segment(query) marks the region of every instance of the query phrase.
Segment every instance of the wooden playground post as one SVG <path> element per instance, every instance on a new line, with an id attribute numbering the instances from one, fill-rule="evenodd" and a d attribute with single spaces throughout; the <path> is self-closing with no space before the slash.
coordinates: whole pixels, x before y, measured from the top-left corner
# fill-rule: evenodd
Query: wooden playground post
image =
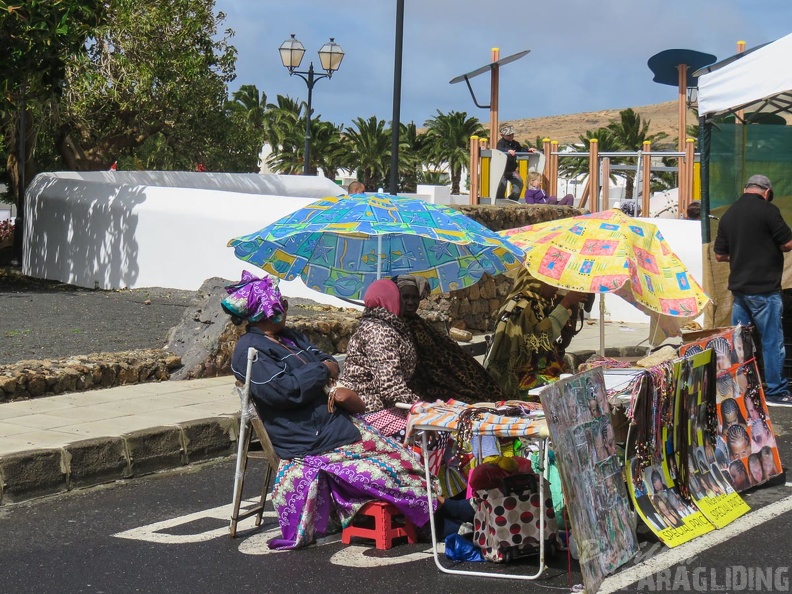
<path id="1" fill-rule="evenodd" d="M 685 211 L 688 200 L 688 191 L 687 182 L 688 178 L 687 171 L 687 165 L 688 165 L 686 157 L 684 155 L 677 158 L 678 166 L 678 216 L 681 216 Z M 683 148 L 683 154 L 684 152 L 684 146 Z"/>
<path id="2" fill-rule="evenodd" d="M 591 212 L 597 212 L 601 210 L 599 199 L 599 168 L 598 145 L 598 140 L 594 138 L 590 139 L 589 156 L 589 190 L 591 197 Z"/>
<path id="3" fill-rule="evenodd" d="M 590 182 L 590 178 L 586 180 L 583 188 L 578 206 L 579 209 L 584 209 L 587 203 L 589 195 Z"/>
<path id="4" fill-rule="evenodd" d="M 650 216 L 651 170 L 651 141 L 644 141 L 642 147 L 642 163 L 643 167 L 642 188 L 642 210 L 643 216 L 647 217 Z"/>
<path id="5" fill-rule="evenodd" d="M 496 63 L 491 70 L 491 90 L 490 113 L 490 138 L 493 148 L 497 143 L 499 136 L 498 123 L 499 83 L 499 67 Z M 491 48 L 491 62 L 495 63 L 499 60 L 500 54 L 499 48 Z"/>
<path id="6" fill-rule="evenodd" d="M 548 182 L 548 195 L 558 197 L 558 140 L 553 140 L 550 144 L 550 152 L 548 156 L 552 163 L 551 171 L 552 173 Z"/>
<path id="7" fill-rule="evenodd" d="M 685 151 L 686 171 L 686 184 L 685 184 L 687 192 L 685 206 L 685 210 L 679 213 L 680 217 L 684 213 L 686 216 L 687 207 L 693 199 L 694 181 L 694 175 L 695 155 L 694 148 L 695 140 L 691 138 L 687 138 L 686 141 Z"/>
<path id="8" fill-rule="evenodd" d="M 607 210 L 610 206 L 609 196 L 610 170 L 610 157 L 603 157 L 602 162 L 602 181 L 601 202 L 601 206 L 600 210 Z"/>
<path id="9" fill-rule="evenodd" d="M 470 205 L 477 205 L 479 202 L 479 164 L 480 162 L 479 137 L 475 135 L 470 137 L 470 151 L 469 174 L 470 183 L 469 186 L 469 201 Z"/>
<path id="10" fill-rule="evenodd" d="M 678 81 L 678 124 L 679 128 L 678 143 L 678 150 L 682 153 L 685 149 L 686 128 L 687 96 L 687 75 L 688 67 L 686 63 L 677 65 L 679 78 Z"/>
<path id="11" fill-rule="evenodd" d="M 543 187 L 548 188 L 549 186 L 549 181 L 555 174 L 557 177 L 557 171 L 553 172 L 553 164 L 550 158 L 551 148 L 551 142 L 549 138 L 542 138 L 542 151 L 545 156 L 544 168 L 542 173 L 543 177 L 542 183 Z"/>

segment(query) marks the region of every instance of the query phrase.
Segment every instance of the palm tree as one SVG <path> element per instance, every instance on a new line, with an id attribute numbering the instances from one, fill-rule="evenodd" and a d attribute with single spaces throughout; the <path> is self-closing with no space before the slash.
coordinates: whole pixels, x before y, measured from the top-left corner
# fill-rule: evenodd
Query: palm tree
<path id="1" fill-rule="evenodd" d="M 345 134 L 348 146 L 346 165 L 350 171 L 362 171 L 362 180 L 369 192 L 383 185 L 390 165 L 391 153 L 391 134 L 384 120 L 379 120 L 375 115 L 366 120 L 360 117 L 353 120 L 353 127 L 345 127 Z"/>
<path id="2" fill-rule="evenodd" d="M 295 135 L 300 128 L 305 135 L 305 119 L 302 108 L 302 104 L 288 96 L 278 95 L 274 103 L 268 103 L 264 113 L 262 124 L 264 131 L 264 137 L 270 144 L 274 152 L 284 141 Z"/>
<path id="3" fill-rule="evenodd" d="M 315 171 L 314 167 L 321 168 L 325 177 L 335 181 L 338 169 L 344 167 L 346 151 L 342 138 L 343 126 L 337 126 L 330 122 L 317 120 L 311 122 L 311 169 Z"/>
<path id="4" fill-rule="evenodd" d="M 616 151 L 642 151 L 644 141 L 650 141 L 653 151 L 659 147 L 659 143 L 668 136 L 664 133 L 649 135 L 650 120 L 644 120 L 632 108 L 620 111 L 618 120 L 611 120 L 606 128 L 612 133 L 616 146 Z M 624 173 L 626 179 L 625 198 L 633 198 L 635 176 L 633 172 L 628 171 Z M 613 163 L 622 163 L 633 160 L 614 159 Z M 600 151 L 604 150 L 601 145 Z"/>
<path id="5" fill-rule="evenodd" d="M 263 133 L 265 113 L 267 106 L 266 102 L 267 98 L 266 93 L 262 92 L 259 96 L 258 88 L 254 85 L 242 85 L 239 89 L 232 94 L 232 100 L 226 102 L 226 109 L 233 114 L 239 114 L 245 122 L 249 124 L 253 129 Z"/>
<path id="6" fill-rule="evenodd" d="M 526 140 L 526 141 L 522 143 L 523 147 L 526 151 L 529 149 L 533 148 L 541 151 L 543 148 L 543 136 L 536 136 L 535 142 L 531 142 L 530 140 Z"/>
<path id="7" fill-rule="evenodd" d="M 425 125 L 428 129 L 426 135 L 426 155 L 430 161 L 436 165 L 447 163 L 451 174 L 451 194 L 459 194 L 462 168 L 469 166 L 470 144 L 470 137 L 476 135 L 485 135 L 485 130 L 477 118 L 467 116 L 466 112 L 451 112 L 444 114 L 438 110 L 436 116 L 426 121 Z"/>
<path id="8" fill-rule="evenodd" d="M 400 124 L 399 155 L 399 165 L 400 169 L 399 176 L 399 187 L 406 192 L 415 192 L 417 189 L 417 184 L 421 181 L 421 177 L 423 162 L 423 154 L 426 138 L 426 134 L 419 134 L 416 126 L 413 121 L 408 124 Z"/>

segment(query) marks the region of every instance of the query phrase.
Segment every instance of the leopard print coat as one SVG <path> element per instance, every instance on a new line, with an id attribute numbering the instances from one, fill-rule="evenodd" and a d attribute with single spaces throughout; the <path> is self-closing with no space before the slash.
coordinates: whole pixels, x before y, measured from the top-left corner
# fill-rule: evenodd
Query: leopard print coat
<path id="1" fill-rule="evenodd" d="M 378 307 L 365 310 L 357 329 L 349 341 L 342 375 L 340 381 L 358 394 L 366 405 L 366 412 L 376 412 L 394 406 L 396 402 L 413 403 L 421 398 L 407 386 L 414 374 L 417 362 L 416 352 L 409 329 L 403 320 L 386 309 Z"/>

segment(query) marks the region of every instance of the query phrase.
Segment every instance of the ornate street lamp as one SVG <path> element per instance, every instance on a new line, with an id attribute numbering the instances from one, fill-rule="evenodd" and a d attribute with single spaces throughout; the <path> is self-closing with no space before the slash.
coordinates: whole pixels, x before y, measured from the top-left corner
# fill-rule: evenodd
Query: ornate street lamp
<path id="1" fill-rule="evenodd" d="M 340 46 L 331 37 L 329 42 L 325 43 L 318 52 L 322 68 L 326 73 L 315 73 L 312 61 L 307 71 L 297 71 L 305 53 L 305 49 L 302 43 L 295 38 L 295 34 L 291 34 L 291 38 L 283 42 L 279 49 L 283 66 L 287 68 L 291 75 L 297 75 L 306 82 L 308 89 L 304 157 L 304 175 L 310 175 L 310 134 L 312 91 L 316 82 L 324 78 L 331 78 L 334 72 L 338 70 L 345 54 Z"/>

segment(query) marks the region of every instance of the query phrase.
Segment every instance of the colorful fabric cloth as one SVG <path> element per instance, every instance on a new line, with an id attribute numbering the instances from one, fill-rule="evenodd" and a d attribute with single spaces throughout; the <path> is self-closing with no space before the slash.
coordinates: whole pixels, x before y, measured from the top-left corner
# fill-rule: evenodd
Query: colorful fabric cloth
<path id="1" fill-rule="evenodd" d="M 526 416 L 507 416 L 499 414 L 497 409 L 477 415 L 472 422 L 472 432 L 477 435 L 492 435 L 500 437 L 520 437 L 537 438 L 549 436 L 546 421 L 542 418 L 529 416 L 531 411 L 541 412 L 541 405 L 530 403 L 519 403 L 509 402 L 510 405 L 518 404 L 524 408 Z M 407 435 L 408 439 L 421 427 L 430 427 L 434 429 L 455 432 L 459 426 L 459 417 L 465 410 L 476 408 L 460 402 L 452 401 L 448 402 L 424 403 L 414 407 L 409 416 L 408 421 Z"/>
<path id="2" fill-rule="evenodd" d="M 341 382 L 357 393 L 366 405 L 366 412 L 375 412 L 395 406 L 396 402 L 413 403 L 421 399 L 407 386 L 415 372 L 417 361 L 416 352 L 409 329 L 404 320 L 382 307 L 365 310 L 358 327 L 348 343 Z"/>
<path id="3" fill-rule="evenodd" d="M 379 194 L 368 194 L 348 197 L 327 197 L 298 210 L 254 233 L 233 239 L 228 243 L 238 258 L 286 280 L 301 277 L 309 288 L 325 293 L 358 300 L 375 280 L 406 274 L 415 274 L 426 278 L 433 293 L 462 289 L 477 283 L 484 273 L 494 276 L 520 266 L 522 252 L 496 233 L 449 206 L 431 204 L 421 199 Z"/>
<path id="4" fill-rule="evenodd" d="M 226 313 L 249 322 L 256 322 L 262 319 L 276 318 L 284 313 L 281 293 L 277 287 L 277 281 L 266 275 L 262 278 L 258 278 L 247 271 L 243 271 L 240 282 L 232 285 L 226 286 L 225 290 L 230 295 L 221 301 L 221 306 Z M 276 323 L 280 320 L 275 319 Z"/>
<path id="5" fill-rule="evenodd" d="M 406 429 L 408 410 L 391 407 L 379 411 L 368 413 L 364 413 L 358 417 L 364 422 L 384 436 L 394 438 L 398 441 L 403 441 Z"/>
<path id="6" fill-rule="evenodd" d="M 413 454 L 390 439 L 381 436 L 356 420 L 362 437 L 360 441 L 319 455 L 283 460 L 278 470 L 271 498 L 280 523 L 282 536 L 268 541 L 271 549 L 294 549 L 309 545 L 318 537 L 325 535 L 332 526 L 336 517 L 344 528 L 350 523 L 354 515 L 369 501 L 380 500 L 392 503 L 410 521 L 420 528 L 428 522 L 430 512 L 422 468 Z"/>
<path id="7" fill-rule="evenodd" d="M 653 312 L 667 336 L 679 335 L 681 326 L 698 315 L 710 299 L 665 240 L 656 225 L 629 217 L 619 210 L 608 210 L 503 231 L 499 233 L 526 252 L 525 266 L 533 276 L 553 286 L 569 290 L 591 293 L 614 292 L 649 315 Z"/>

